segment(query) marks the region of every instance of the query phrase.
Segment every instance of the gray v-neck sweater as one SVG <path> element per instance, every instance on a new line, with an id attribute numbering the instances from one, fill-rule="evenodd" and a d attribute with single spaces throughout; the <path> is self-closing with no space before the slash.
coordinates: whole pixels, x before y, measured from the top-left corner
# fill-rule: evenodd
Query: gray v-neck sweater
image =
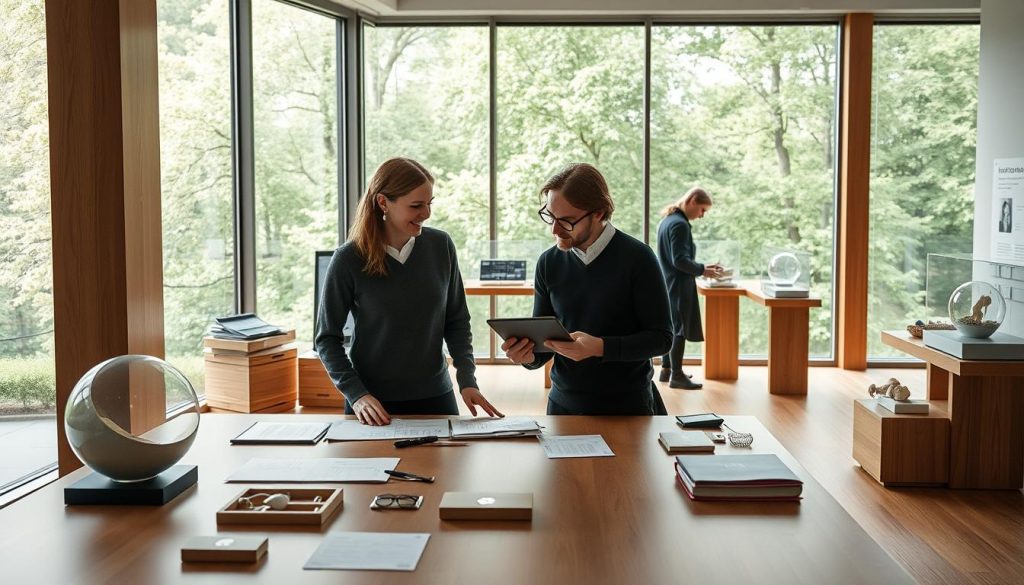
<path id="1" fill-rule="evenodd" d="M 476 387 L 470 319 L 454 244 L 446 232 L 425 227 L 417 239 L 410 256 L 404 264 L 387 255 L 388 275 L 383 277 L 368 276 L 363 270 L 364 260 L 350 241 L 336 250 L 326 274 L 319 311 L 315 347 L 333 382 L 351 404 L 369 392 L 380 401 L 418 400 L 442 395 L 453 390 L 441 342 L 446 343 L 456 369 L 459 388 Z M 354 317 L 354 327 L 350 351 L 343 346 L 343 327 L 350 312 Z"/>

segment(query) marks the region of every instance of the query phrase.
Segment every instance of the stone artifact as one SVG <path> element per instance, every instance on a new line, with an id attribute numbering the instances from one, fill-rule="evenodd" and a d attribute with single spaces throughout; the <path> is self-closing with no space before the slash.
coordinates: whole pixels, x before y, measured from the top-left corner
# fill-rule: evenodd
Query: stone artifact
<path id="1" fill-rule="evenodd" d="M 954 330 L 955 328 L 954 324 L 943 322 L 930 320 L 926 323 L 918 319 L 913 325 L 907 325 L 907 330 L 914 338 L 922 338 L 924 330 Z"/>
<path id="2" fill-rule="evenodd" d="M 887 396 L 898 401 L 908 401 L 910 397 L 911 393 L 908 387 L 901 384 L 899 380 L 891 377 L 886 383 L 880 386 L 873 384 L 869 386 L 868 390 L 870 397 Z"/>

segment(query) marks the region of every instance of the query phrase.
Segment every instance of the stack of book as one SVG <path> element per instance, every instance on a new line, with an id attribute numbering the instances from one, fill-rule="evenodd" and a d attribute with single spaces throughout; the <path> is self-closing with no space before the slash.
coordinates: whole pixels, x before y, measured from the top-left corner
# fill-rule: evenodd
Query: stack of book
<path id="1" fill-rule="evenodd" d="M 658 440 L 668 454 L 689 453 L 714 453 L 715 449 L 715 444 L 703 431 L 687 431 L 685 432 L 660 432 Z"/>
<path id="2" fill-rule="evenodd" d="M 718 277 L 710 278 L 701 277 L 703 285 L 709 288 L 734 288 L 737 286 L 733 279 L 734 273 L 734 269 L 725 267 Z"/>
<path id="3" fill-rule="evenodd" d="M 293 409 L 297 398 L 297 350 L 294 342 L 296 332 L 267 324 L 254 315 L 248 314 L 218 319 L 203 341 L 204 349 L 205 391 L 209 407 L 242 412 L 273 412 Z"/>
<path id="4" fill-rule="evenodd" d="M 701 501 L 798 501 L 802 492 L 802 482 L 775 454 L 745 454 L 720 456 L 682 455 L 676 457 L 676 468 L 677 480 L 690 499 Z"/>

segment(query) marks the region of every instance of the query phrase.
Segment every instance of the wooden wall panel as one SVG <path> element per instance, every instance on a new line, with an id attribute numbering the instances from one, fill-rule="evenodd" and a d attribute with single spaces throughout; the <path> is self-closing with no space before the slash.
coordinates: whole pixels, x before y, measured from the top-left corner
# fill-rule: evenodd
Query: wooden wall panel
<path id="1" fill-rule="evenodd" d="M 869 200 L 872 44 L 873 15 L 868 13 L 846 14 L 843 26 L 840 143 L 840 199 L 838 255 L 837 326 L 838 343 L 837 364 L 844 369 L 864 370 L 867 366 L 868 245 L 869 225 Z"/>
<path id="2" fill-rule="evenodd" d="M 161 249 L 155 0 L 46 0 L 46 14 L 50 143 L 55 349 L 58 416 L 62 418 L 66 399 L 77 380 L 91 367 L 107 358 L 128 353 L 141 353 L 163 357 L 162 253 Z M 81 466 L 67 444 L 62 425 L 58 425 L 58 459 L 62 476 Z"/>

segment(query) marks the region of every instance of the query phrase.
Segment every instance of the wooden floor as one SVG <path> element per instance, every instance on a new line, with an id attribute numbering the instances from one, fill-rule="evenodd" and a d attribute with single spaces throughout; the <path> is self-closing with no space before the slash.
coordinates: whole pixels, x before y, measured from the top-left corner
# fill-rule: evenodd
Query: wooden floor
<path id="1" fill-rule="evenodd" d="M 741 367 L 737 383 L 705 382 L 703 391 L 670 390 L 665 383 L 660 386 L 670 414 L 706 412 L 756 416 L 872 537 L 920 582 L 928 584 L 966 584 L 1024 583 L 1024 494 L 1020 491 L 1003 492 L 936 489 L 885 489 L 860 469 L 852 459 L 852 400 L 867 396 L 866 389 L 871 382 L 883 382 L 893 375 L 910 386 L 916 397 L 924 397 L 925 370 L 898 369 L 852 372 L 831 368 L 810 368 L 808 396 L 772 396 L 767 393 L 766 367 Z M 506 414 L 543 414 L 547 403 L 540 372 L 504 365 L 478 366 L 478 381 L 486 396 Z M 701 368 L 689 366 L 688 371 L 701 380 Z"/>

